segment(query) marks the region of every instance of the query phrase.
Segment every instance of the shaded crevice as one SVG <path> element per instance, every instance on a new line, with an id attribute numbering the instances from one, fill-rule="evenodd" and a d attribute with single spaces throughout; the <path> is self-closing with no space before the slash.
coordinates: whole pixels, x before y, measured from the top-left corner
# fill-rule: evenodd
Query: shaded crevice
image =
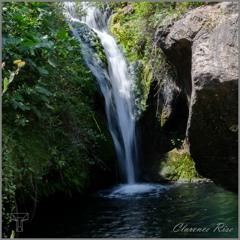
<path id="1" fill-rule="evenodd" d="M 152 83 L 147 103 L 148 107 L 139 122 L 141 133 L 141 139 L 142 155 L 140 167 L 141 171 L 141 175 L 144 180 L 151 181 L 164 181 L 159 174 L 159 170 L 161 162 L 161 158 L 168 152 L 181 145 L 186 136 L 187 123 L 188 121 L 190 100 L 192 92 L 192 82 L 191 77 L 192 43 L 184 38 L 184 40 L 178 41 L 169 49 L 163 45 L 163 42 L 157 41 L 157 45 L 161 47 L 166 58 L 165 62 L 169 62 L 176 73 L 176 77 L 168 77 L 160 90 L 159 89 L 159 85 L 157 80 Z M 164 113 L 165 110 L 167 113 L 166 119 L 164 119 L 164 124 L 161 123 Z M 165 91 L 164 84 L 169 88 L 168 91 Z M 158 91 L 159 95 L 156 95 L 156 91 Z M 163 76 L 159 76 L 160 80 Z M 170 99 L 168 95 L 172 95 Z"/>
<path id="2" fill-rule="evenodd" d="M 171 116 L 163 127 L 162 130 L 167 136 L 168 134 L 170 141 L 171 139 L 171 135 L 172 133 L 176 133 L 180 138 L 184 139 L 185 137 L 187 126 L 188 117 L 189 113 L 189 110 L 186 99 L 186 96 L 183 94 L 178 97 L 177 101 L 173 104 L 172 108 L 173 108 Z"/>
<path id="3" fill-rule="evenodd" d="M 162 46 L 162 49 L 166 56 L 167 60 L 173 65 L 177 72 L 177 76 L 175 80 L 175 84 L 180 88 L 179 94 L 173 97 L 173 101 L 170 104 L 169 108 L 171 109 L 171 113 L 168 118 L 165 125 L 162 129 L 164 135 L 168 136 L 168 141 L 171 141 L 174 136 L 172 135 L 178 136 L 182 141 L 186 137 L 186 133 L 187 125 L 189 114 L 189 108 L 191 99 L 192 89 L 192 78 L 191 74 L 192 68 L 192 42 L 186 39 L 184 39 L 175 42 L 171 47 L 172 48 L 167 48 L 167 46 Z M 170 149 L 165 149 L 169 151 L 173 147 L 170 142 Z"/>
<path id="4" fill-rule="evenodd" d="M 186 95 L 186 100 L 188 101 L 188 105 L 189 105 L 192 91 L 191 68 L 192 70 L 192 44 L 189 40 L 185 39 L 181 39 L 183 40 L 178 41 L 174 44 L 173 45 L 171 49 L 162 49 L 165 54 L 170 62 L 174 65 L 177 71 L 177 78 L 176 82 L 177 84 L 180 88 Z"/>

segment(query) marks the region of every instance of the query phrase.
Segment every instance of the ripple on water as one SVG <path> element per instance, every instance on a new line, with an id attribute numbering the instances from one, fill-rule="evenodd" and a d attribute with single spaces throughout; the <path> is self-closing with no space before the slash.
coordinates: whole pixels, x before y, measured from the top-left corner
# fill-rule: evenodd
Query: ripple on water
<path id="1" fill-rule="evenodd" d="M 101 191 L 89 197 L 89 201 L 83 202 L 78 202 L 72 206 L 67 208 L 59 208 L 60 215 L 55 212 L 42 211 L 32 230 L 27 237 L 37 237 L 46 238 L 53 237 L 86 238 L 171 238 L 237 238 L 238 234 L 238 196 L 222 189 L 211 183 L 188 183 L 168 185 L 141 183 L 129 185 L 122 184 L 112 188 Z M 174 232 L 173 228 L 180 223 L 186 224 L 190 228 L 210 228 L 209 232 L 183 232 L 185 231 Z M 218 223 L 222 223 L 226 226 L 234 230 L 230 232 L 220 232 L 214 231 Z M 44 225 L 44 231 L 42 231 L 41 225 Z"/>

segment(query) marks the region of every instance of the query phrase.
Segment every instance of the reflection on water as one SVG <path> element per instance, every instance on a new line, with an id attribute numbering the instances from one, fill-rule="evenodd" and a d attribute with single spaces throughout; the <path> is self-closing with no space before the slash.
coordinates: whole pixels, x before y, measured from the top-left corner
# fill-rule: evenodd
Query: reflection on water
<path id="1" fill-rule="evenodd" d="M 227 237 L 237 237 L 238 229 L 238 206 L 237 195 L 219 188 L 212 183 L 204 183 L 200 184 L 194 183 L 170 185 L 148 184 L 119 185 L 119 186 L 99 192 L 90 197 L 86 204 L 76 204 L 59 209 L 59 211 L 42 213 L 38 216 L 30 231 L 25 233 L 26 237 L 61 237 L 96 238 L 101 237 L 105 238 L 138 237 L 152 238 L 153 237 L 189 238 L 212 237 L 216 238 Z"/>

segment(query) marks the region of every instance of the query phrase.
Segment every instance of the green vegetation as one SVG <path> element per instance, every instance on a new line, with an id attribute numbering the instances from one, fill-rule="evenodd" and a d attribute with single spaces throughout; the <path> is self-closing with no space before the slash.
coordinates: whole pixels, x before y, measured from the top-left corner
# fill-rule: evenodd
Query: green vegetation
<path id="1" fill-rule="evenodd" d="M 106 124 L 94 100 L 98 94 L 98 89 L 95 81 L 90 71 L 85 67 L 81 54 L 79 41 L 71 36 L 70 29 L 62 14 L 62 6 L 58 3 L 34 2 L 3 2 L 2 7 L 2 73 L 3 77 L 2 102 L 3 116 L 2 120 L 3 150 L 2 172 L 3 228 L 4 237 L 8 237 L 12 234 L 11 223 L 11 213 L 20 211 L 22 206 L 33 217 L 39 199 L 58 193 L 72 194 L 82 192 L 88 187 L 92 167 L 98 165 L 105 168 L 106 164 L 105 160 L 110 159 L 114 154 L 111 141 L 106 133 Z M 163 69 L 168 66 L 161 51 L 156 45 L 154 37 L 157 28 L 178 17 L 188 9 L 203 4 L 197 2 L 193 3 L 159 2 L 154 3 L 146 2 L 109 3 L 112 9 L 116 12 L 111 19 L 111 31 L 120 43 L 130 63 L 140 62 L 135 81 L 135 92 L 141 111 L 145 110 L 151 82 L 155 80 L 161 81 L 164 77 Z M 188 155 L 171 154 L 167 159 L 172 165 L 171 169 L 164 174 L 171 178 L 184 178 L 187 173 L 189 178 L 195 177 L 194 167 Z M 99 55 L 106 65 L 105 56 L 99 48 Z M 179 176 L 181 166 L 190 168 Z M 78 12 L 82 11 L 80 4 Z M 101 3 L 94 4 L 102 7 Z M 164 125 L 164 116 L 161 123 Z M 173 135 L 173 141 L 177 140 Z M 96 47 L 100 44 L 95 42 Z"/>
<path id="2" fill-rule="evenodd" d="M 142 65 L 137 69 L 138 73 L 135 82 L 135 93 L 139 110 L 144 111 L 147 107 L 146 103 L 150 87 L 152 81 L 157 80 L 161 84 L 164 80 L 165 73 L 169 68 L 169 64 L 165 61 L 165 57 L 160 48 L 156 46 L 155 34 L 158 27 L 167 25 L 179 18 L 189 9 L 203 5 L 205 2 L 127 2 L 110 3 L 110 6 L 115 12 L 110 21 L 110 32 L 115 36 L 123 50 L 129 62 L 141 61 Z M 99 2 L 97 5 L 101 5 Z"/>
<path id="3" fill-rule="evenodd" d="M 170 134 L 170 140 L 173 147 L 177 147 L 177 148 L 182 146 L 182 145 L 184 141 L 185 137 L 185 136 L 181 134 L 180 135 L 178 131 L 171 131 Z"/>
<path id="4" fill-rule="evenodd" d="M 110 21 L 110 31 L 116 38 L 124 53 L 128 60 L 135 68 L 136 75 L 135 80 L 135 93 L 136 101 L 141 112 L 145 111 L 147 107 L 147 100 L 149 93 L 151 84 L 156 80 L 158 89 L 155 89 L 156 94 L 158 94 L 162 86 L 167 84 L 171 78 L 176 79 L 176 73 L 174 68 L 166 59 L 165 55 L 157 44 L 157 40 L 155 36 L 158 28 L 169 26 L 181 17 L 185 13 L 189 10 L 205 4 L 204 2 L 123 2 L 110 5 L 115 12 Z M 194 163 L 190 157 L 189 153 L 178 150 L 173 150 L 173 152 L 169 152 L 161 161 L 162 174 L 164 178 L 171 180 L 188 179 L 200 178 L 195 169 Z M 170 131 L 168 138 L 172 148 L 181 148 L 185 136 L 180 134 L 176 131 Z M 163 102 L 161 114 L 157 113 L 162 130 L 164 128 L 169 116 Z"/>
<path id="5" fill-rule="evenodd" d="M 160 168 L 160 175 L 165 178 L 164 179 L 176 181 L 178 180 L 182 181 L 187 180 L 185 181 L 190 181 L 202 179 L 202 178 L 196 171 L 194 162 L 191 157 L 189 153 L 185 150 L 173 149 L 172 151 L 168 152 L 162 160 Z"/>
<path id="6" fill-rule="evenodd" d="M 62 13 L 61 5 L 56 3 L 32 2 L 2 3 L 3 7 L 3 39 L 2 43 L 3 59 L 2 68 L 3 80 L 2 106 L 3 112 L 2 127 L 3 137 L 2 188 L 3 210 L 3 231 L 5 237 L 9 237 L 12 229 L 10 227 L 11 222 L 10 213 L 18 211 L 21 206 L 33 207 L 27 210 L 32 218 L 39 198 L 52 195 L 59 192 L 70 194 L 84 191 L 88 185 L 91 168 L 94 164 L 104 165 L 99 156 L 110 157 L 100 152 L 100 147 L 106 145 L 106 139 L 105 135 L 106 125 L 101 115 L 96 112 L 94 100 L 97 93 L 97 85 L 90 72 L 84 65 L 80 50 L 80 43 L 71 36 L 69 27 L 66 23 Z M 112 146 L 108 141 L 108 147 Z"/>
<path id="7" fill-rule="evenodd" d="M 160 118 L 160 123 L 161 127 L 164 127 L 165 124 L 167 119 L 167 112 L 166 108 L 163 108 Z"/>

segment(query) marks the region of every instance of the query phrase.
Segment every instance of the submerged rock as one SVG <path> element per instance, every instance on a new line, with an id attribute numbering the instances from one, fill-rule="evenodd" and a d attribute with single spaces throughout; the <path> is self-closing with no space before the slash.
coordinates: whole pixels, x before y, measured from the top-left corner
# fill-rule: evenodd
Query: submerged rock
<path id="1" fill-rule="evenodd" d="M 179 20 L 168 26 L 159 28 L 156 34 L 158 46 L 162 48 L 167 57 L 177 69 L 177 80 L 182 91 L 185 95 L 187 104 L 189 108 L 189 118 L 188 116 L 186 135 L 189 146 L 190 154 L 195 162 L 198 172 L 203 176 L 212 179 L 215 183 L 233 191 L 237 192 L 238 180 L 238 10 L 237 12 L 238 3 L 225 2 L 214 5 L 208 5 L 197 8 L 189 12 Z"/>

